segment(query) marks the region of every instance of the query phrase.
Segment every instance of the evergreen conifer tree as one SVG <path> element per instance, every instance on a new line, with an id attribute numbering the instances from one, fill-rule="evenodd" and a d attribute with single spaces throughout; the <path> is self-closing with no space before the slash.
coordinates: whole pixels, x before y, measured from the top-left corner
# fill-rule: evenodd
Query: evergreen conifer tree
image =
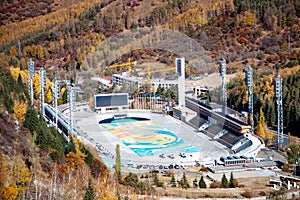
<path id="1" fill-rule="evenodd" d="M 232 171 L 230 177 L 229 186 L 230 188 L 234 188 L 238 186 L 238 183 L 236 179 L 234 179 Z"/>
<path id="2" fill-rule="evenodd" d="M 183 177 L 181 183 L 182 181 L 181 186 L 181 187 L 187 189 L 185 188 L 189 188 L 189 186 L 185 173 L 183 173 Z"/>
<path id="3" fill-rule="evenodd" d="M 172 176 L 170 183 L 171 183 L 171 187 L 176 187 L 176 181 L 173 173 Z"/>
<path id="4" fill-rule="evenodd" d="M 201 176 L 201 179 L 199 181 L 199 188 L 206 188 L 207 187 L 205 182 L 203 178 L 203 176 Z"/>
<path id="5" fill-rule="evenodd" d="M 224 188 L 228 188 L 228 181 L 225 175 L 224 173 L 221 181 L 222 185 Z"/>
<path id="6" fill-rule="evenodd" d="M 198 182 L 196 177 L 193 182 L 194 189 L 195 188 L 199 187 L 198 186 Z"/>
<path id="7" fill-rule="evenodd" d="M 76 153 L 76 149 L 75 145 L 73 141 L 73 139 L 74 138 L 70 137 L 70 140 L 68 144 L 67 143 L 66 154 L 69 154 L 67 153 L 72 152 Z"/>
<path id="8" fill-rule="evenodd" d="M 116 149 L 116 165 L 115 169 L 116 171 L 116 175 L 119 181 L 121 180 L 121 161 L 120 152 L 120 148 L 119 144 L 117 144 Z"/>
<path id="9" fill-rule="evenodd" d="M 95 196 L 95 194 L 93 186 L 91 182 L 91 180 L 89 180 L 88 186 L 86 190 L 85 197 L 84 195 L 84 200 L 94 200 Z"/>

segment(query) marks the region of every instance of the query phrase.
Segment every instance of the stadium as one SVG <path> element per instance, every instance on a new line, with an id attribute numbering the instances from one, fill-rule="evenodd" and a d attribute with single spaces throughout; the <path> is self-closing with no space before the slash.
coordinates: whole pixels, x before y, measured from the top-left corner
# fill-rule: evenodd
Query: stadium
<path id="1" fill-rule="evenodd" d="M 95 95 L 95 110 L 91 110 L 86 103 L 76 103 L 75 107 L 73 111 L 74 125 L 72 132 L 81 140 L 86 142 L 95 147 L 108 167 L 112 167 L 115 162 L 115 148 L 119 143 L 121 151 L 122 166 L 135 167 L 142 166 L 145 170 L 149 166 L 168 168 L 172 166 L 177 167 L 190 167 L 200 165 L 206 166 L 225 165 L 237 165 L 255 161 L 255 156 L 264 146 L 263 142 L 258 138 L 250 133 L 246 124 L 229 116 L 223 116 L 208 106 L 202 104 L 195 99 L 185 98 L 186 106 L 186 110 L 180 113 L 180 118 L 171 116 L 163 112 L 166 106 L 157 98 L 130 100 L 127 93 L 117 93 L 113 94 L 103 94 Z M 58 121 L 58 126 L 67 138 L 69 127 L 69 118 L 70 114 L 68 105 L 59 106 Z M 48 120 L 52 121 L 56 115 L 54 109 L 49 105 L 45 105 L 45 114 Z M 136 109 L 132 108 L 133 103 L 144 104 L 144 107 L 135 105 Z M 157 106 L 161 106 L 160 110 Z"/>

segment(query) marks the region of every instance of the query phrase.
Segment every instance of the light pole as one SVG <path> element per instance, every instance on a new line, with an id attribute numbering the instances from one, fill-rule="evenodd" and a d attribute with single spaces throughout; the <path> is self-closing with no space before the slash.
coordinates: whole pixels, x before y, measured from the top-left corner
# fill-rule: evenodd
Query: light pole
<path id="1" fill-rule="evenodd" d="M 282 79 L 279 75 L 276 79 L 275 77 L 275 83 L 276 91 L 275 89 L 277 101 L 277 141 L 278 145 L 277 147 L 279 151 L 280 147 L 283 143 L 283 116 L 282 99 Z"/>
<path id="2" fill-rule="evenodd" d="M 251 123 L 251 132 L 252 134 L 254 133 L 253 129 L 254 130 L 253 111 L 253 70 L 250 65 L 245 71 L 246 73 L 246 82 L 248 89 L 248 122 Z"/>
<path id="3" fill-rule="evenodd" d="M 44 105 L 44 89 L 46 86 L 46 72 L 42 67 L 39 72 L 40 76 L 40 83 L 41 81 L 40 85 L 41 89 L 40 97 L 41 105 L 40 104 L 41 113 L 43 117 L 45 116 Z"/>
<path id="4" fill-rule="evenodd" d="M 29 93 L 31 101 L 31 106 L 34 106 L 33 94 L 33 90 L 32 79 L 34 76 L 34 63 L 30 57 L 30 62 L 28 64 L 28 76 L 29 86 L 28 84 L 29 88 Z"/>
<path id="5" fill-rule="evenodd" d="M 222 112 L 225 116 L 227 113 L 227 97 L 226 80 L 226 60 L 222 57 L 223 58 L 219 61 L 220 69 L 220 74 L 222 78 Z"/>

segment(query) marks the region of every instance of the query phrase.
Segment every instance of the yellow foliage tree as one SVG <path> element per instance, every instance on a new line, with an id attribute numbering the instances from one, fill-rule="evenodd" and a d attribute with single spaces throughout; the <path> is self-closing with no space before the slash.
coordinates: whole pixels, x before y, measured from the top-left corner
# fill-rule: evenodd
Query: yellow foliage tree
<path id="1" fill-rule="evenodd" d="M 260 109 L 259 122 L 257 126 L 255 131 L 258 136 L 264 139 L 266 139 L 266 130 L 265 117 L 263 112 L 262 107 Z"/>
<path id="2" fill-rule="evenodd" d="M 10 54 L 13 56 L 17 57 L 18 55 L 18 51 L 16 47 L 14 46 L 13 45 L 10 49 Z"/>
<path id="3" fill-rule="evenodd" d="M 4 185 L 6 181 L 7 175 L 7 163 L 5 159 L 4 154 L 0 153 L 0 170 L 1 168 L 0 173 L 0 192 L 1 194 L 1 189 Z"/>
<path id="4" fill-rule="evenodd" d="M 30 170 L 25 166 L 24 162 L 20 156 L 16 156 L 12 162 L 10 168 L 11 177 L 10 182 L 11 180 L 11 185 L 14 185 L 18 186 L 18 191 L 22 194 L 25 190 L 27 186 L 27 184 L 30 180 Z"/>
<path id="5" fill-rule="evenodd" d="M 13 200 L 17 198 L 18 194 L 18 189 L 14 183 L 12 186 L 6 186 L 13 184 L 9 181 L 11 180 L 10 174 L 12 174 L 7 170 L 9 169 L 8 166 L 9 164 L 2 153 L 0 153 L 0 192 L 0 199 L 7 200 Z"/>
<path id="6" fill-rule="evenodd" d="M 27 106 L 26 102 L 22 102 L 14 101 L 13 111 L 14 111 L 15 116 L 18 121 L 24 122 L 26 113 L 27 111 Z"/>
<path id="7" fill-rule="evenodd" d="M 46 95 L 45 102 L 49 104 L 51 104 L 53 99 L 51 87 L 50 89 L 49 87 L 47 91 L 46 89 Z"/>
<path id="8" fill-rule="evenodd" d="M 257 20 L 255 16 L 256 15 L 248 11 L 245 12 L 237 15 L 236 25 L 237 24 L 239 26 L 250 26 L 255 25 L 255 24 Z"/>
<path id="9" fill-rule="evenodd" d="M 275 135 L 275 134 L 268 130 L 267 131 L 267 126 L 265 126 L 266 139 L 269 139 L 267 140 L 272 141 L 274 139 Z"/>
<path id="10" fill-rule="evenodd" d="M 46 81 L 45 96 L 46 94 L 45 101 L 47 103 L 52 103 L 53 96 L 52 92 L 53 84 L 48 78 Z"/>
<path id="11" fill-rule="evenodd" d="M 289 131 L 288 133 L 289 145 L 294 145 L 298 146 L 299 144 L 298 138 L 291 135 Z"/>
<path id="12" fill-rule="evenodd" d="M 11 74 L 13 78 L 17 81 L 18 77 L 20 73 L 20 68 L 16 68 L 10 67 L 10 69 L 9 69 Z"/>
<path id="13" fill-rule="evenodd" d="M 20 73 L 22 80 L 23 83 L 26 84 L 28 83 L 28 72 L 26 69 L 26 71 L 24 70 L 20 70 Z"/>
<path id="14" fill-rule="evenodd" d="M 89 99 L 89 107 L 92 109 L 95 107 L 94 98 L 92 95 Z"/>
<path id="15" fill-rule="evenodd" d="M 72 169 L 77 169 L 82 166 L 84 165 L 84 160 L 86 156 L 79 151 L 76 152 L 78 153 L 71 152 L 66 155 L 66 162 L 68 166 Z"/>
<path id="16" fill-rule="evenodd" d="M 74 18 L 74 16 L 77 18 L 84 12 L 90 8 L 102 2 L 101 0 L 92 0 L 86 1 L 81 2 L 62 8 L 50 13 L 49 14 L 27 19 L 20 22 L 8 23 L 7 25 L 1 26 L 0 33 L 0 44 L 5 45 L 10 43 L 10 42 L 18 40 L 25 36 L 25 37 L 30 34 L 34 34 L 41 30 L 45 30 L 55 24 L 59 24 L 59 23 L 68 21 Z M 37 56 L 42 56 L 41 54 Z"/>
<path id="17" fill-rule="evenodd" d="M 17 82 L 19 75 L 21 75 L 22 81 L 25 85 L 26 84 L 28 79 L 28 72 L 23 70 L 19 70 L 21 69 L 19 68 L 10 67 L 9 69 L 12 76 Z"/>
<path id="18" fill-rule="evenodd" d="M 2 193 L 0 193 L 0 198 L 3 200 L 13 200 L 17 199 L 17 197 L 19 193 L 17 186 L 13 185 L 14 186 L 8 186 L 10 187 L 4 186 L 3 189 Z"/>
<path id="19" fill-rule="evenodd" d="M 34 94 L 38 97 L 39 97 L 41 90 L 41 88 L 40 77 L 38 73 L 35 73 L 33 78 L 32 81 L 34 90 Z"/>
<path id="20" fill-rule="evenodd" d="M 266 139 L 266 136 L 265 129 L 262 123 L 259 123 L 256 128 L 256 131 L 255 131 L 258 136 L 264 139 Z"/>
<path id="21" fill-rule="evenodd" d="M 11 200 L 17 199 L 19 193 L 23 193 L 25 190 L 29 181 L 30 181 L 30 170 L 25 166 L 24 162 L 20 156 L 15 156 L 13 161 L 9 162 L 6 162 L 3 156 L 0 155 L 0 161 L 1 171 L 6 174 L 5 175 L 0 177 L 5 179 L 0 181 L 1 182 L 2 182 L 0 189 L 0 199 Z"/>

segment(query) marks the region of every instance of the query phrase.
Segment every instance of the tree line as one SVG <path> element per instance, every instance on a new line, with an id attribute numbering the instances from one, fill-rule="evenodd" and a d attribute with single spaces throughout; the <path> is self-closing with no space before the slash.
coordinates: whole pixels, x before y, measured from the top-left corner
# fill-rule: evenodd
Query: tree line
<path id="1" fill-rule="evenodd" d="M 275 93 L 275 78 L 274 74 L 270 72 L 271 73 L 254 74 L 254 90 L 253 94 L 254 114 L 254 122 L 255 126 L 259 126 L 260 122 L 264 121 L 268 127 L 272 128 L 277 131 L 277 105 Z M 283 114 L 283 118 L 284 132 L 286 133 L 290 132 L 295 136 L 299 136 L 300 108 L 300 71 L 298 66 L 294 68 L 287 68 L 281 71 L 282 73 Z M 235 109 L 239 111 L 248 111 L 248 100 L 247 87 L 244 78 L 241 76 L 232 80 L 227 84 L 228 94 L 228 104 L 227 106 Z M 221 90 L 219 89 L 211 93 L 213 99 L 220 102 L 220 98 Z"/>

